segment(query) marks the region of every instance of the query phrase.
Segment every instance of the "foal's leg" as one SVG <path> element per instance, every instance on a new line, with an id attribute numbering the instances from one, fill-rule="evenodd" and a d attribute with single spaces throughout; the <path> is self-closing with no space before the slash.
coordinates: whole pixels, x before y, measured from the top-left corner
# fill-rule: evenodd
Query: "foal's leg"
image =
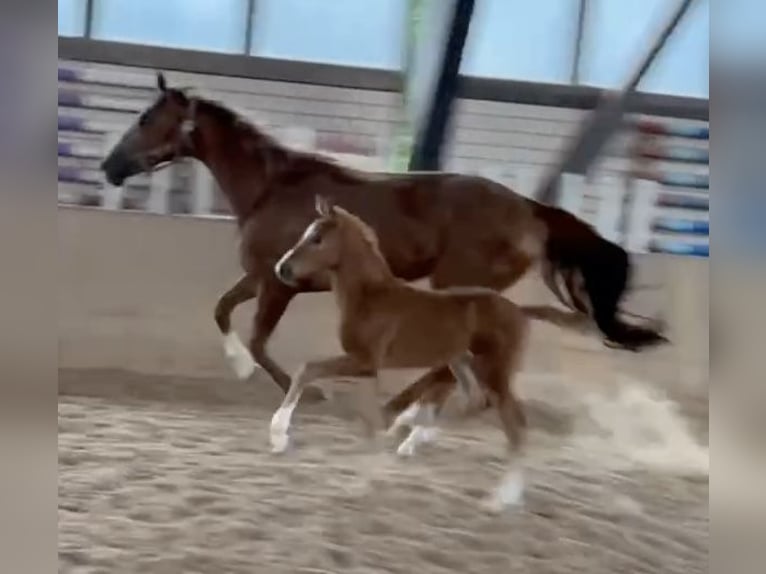
<path id="1" fill-rule="evenodd" d="M 454 391 L 455 381 L 449 378 L 432 381 L 423 391 L 419 398 L 409 406 L 398 416 L 389 430 L 389 434 L 395 433 L 400 426 L 408 425 L 412 427 L 411 431 L 406 439 L 400 445 L 397 450 L 398 455 L 409 456 L 413 455 L 418 445 L 434 441 L 438 433 L 436 421 L 449 395 Z M 483 393 L 471 365 L 472 360 L 470 354 L 466 354 L 450 362 L 449 369 L 457 380 L 466 399 L 466 411 L 470 410 L 472 404 L 476 402 L 476 393 Z"/>
<path id="2" fill-rule="evenodd" d="M 503 265 L 496 265 L 497 261 L 476 262 L 477 254 L 475 250 L 457 244 L 444 254 L 431 277 L 431 286 L 435 289 L 442 289 L 450 287 L 471 286 L 485 287 L 500 291 L 507 289 L 518 281 L 529 269 L 539 255 L 535 247 L 527 250 L 512 248 L 501 254 L 494 254 L 502 259 Z M 397 420 L 398 416 L 403 416 L 411 405 L 418 402 L 423 394 L 430 388 L 456 382 L 451 369 L 445 365 L 430 370 L 387 402 L 384 409 L 388 422 Z M 412 413 L 408 413 L 405 418 L 409 418 Z"/>
<path id="3" fill-rule="evenodd" d="M 482 376 L 475 370 L 479 366 L 468 356 L 467 356 L 452 362 L 448 366 L 432 369 L 404 389 L 398 394 L 389 400 L 384 409 L 389 427 L 388 434 L 393 435 L 403 426 L 412 426 L 422 421 L 421 412 L 423 406 L 429 404 L 434 405 L 433 413 L 435 417 L 439 415 L 446 399 L 454 389 L 457 379 L 467 399 L 467 410 L 470 410 L 471 404 L 477 402 L 477 392 L 483 393 L 483 386 L 477 382 L 477 376 Z M 481 408 L 487 408 L 486 398 L 482 400 Z M 426 419 L 431 420 L 427 414 Z"/>
<path id="4" fill-rule="evenodd" d="M 334 377 L 368 377 L 374 374 L 368 366 L 360 364 L 358 360 L 346 355 L 315 361 L 306 363 L 294 376 L 284 399 L 281 405 L 274 414 L 271 421 L 270 432 L 271 445 L 274 452 L 283 452 L 289 444 L 288 432 L 293 412 L 307 384 L 316 380 Z"/>
<path id="5" fill-rule="evenodd" d="M 220 297 L 216 305 L 214 314 L 216 323 L 222 334 L 224 351 L 238 377 L 244 379 L 248 378 L 256 368 L 256 364 L 250 352 L 243 344 L 236 332 L 231 330 L 231 315 L 234 308 L 240 304 L 255 297 L 256 293 L 254 281 L 250 276 L 244 275 L 228 290 Z"/>
<path id="6" fill-rule="evenodd" d="M 409 426 L 416 422 L 419 413 L 420 401 L 425 393 L 430 389 L 446 385 L 452 388 L 455 382 L 449 367 L 443 366 L 429 371 L 389 400 L 384 407 L 384 414 L 389 430 L 389 434 L 393 434 L 402 426 Z"/>
<path id="7" fill-rule="evenodd" d="M 510 465 L 500 484 L 492 495 L 484 503 L 489 510 L 498 511 L 508 506 L 520 504 L 523 498 L 524 482 L 520 459 L 526 435 L 526 417 L 522 406 L 513 392 L 513 378 L 519 369 L 521 356 L 524 346 L 524 340 L 518 346 L 505 350 L 498 356 L 487 356 L 484 370 L 488 376 L 478 379 L 486 384 L 489 397 L 498 414 L 509 445 Z"/>

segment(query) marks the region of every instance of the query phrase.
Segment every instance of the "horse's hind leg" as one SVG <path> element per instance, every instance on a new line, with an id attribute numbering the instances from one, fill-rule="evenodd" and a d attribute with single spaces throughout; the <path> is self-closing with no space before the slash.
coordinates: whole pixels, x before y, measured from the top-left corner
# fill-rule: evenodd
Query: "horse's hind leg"
<path id="1" fill-rule="evenodd" d="M 449 363 L 450 369 L 457 380 L 462 391 L 466 402 L 466 412 L 471 411 L 474 406 L 486 407 L 486 396 L 480 383 L 479 384 L 477 377 L 481 374 L 476 372 L 478 365 L 473 360 L 471 353 L 467 353 Z M 443 396 L 442 401 L 446 400 L 446 396 Z"/>
<path id="2" fill-rule="evenodd" d="M 412 384 L 408 389 L 413 388 L 420 394 L 410 393 L 411 402 L 409 406 L 402 411 L 389 429 L 389 434 L 393 434 L 402 426 L 412 426 L 409 436 L 400 444 L 397 451 L 399 455 L 409 456 L 414 454 L 416 447 L 421 444 L 432 442 L 438 434 L 436 420 L 440 414 L 446 400 L 455 388 L 455 379 L 446 376 L 442 378 L 427 377 Z M 471 355 L 467 354 L 450 362 L 449 367 L 450 371 L 459 384 L 466 398 L 467 406 L 466 410 L 470 410 L 471 404 L 476 402 L 476 393 L 482 393 L 471 365 Z"/>
<path id="3" fill-rule="evenodd" d="M 384 414 L 387 426 L 389 426 L 389 433 L 393 433 L 401 426 L 410 425 L 417 420 L 419 409 L 419 402 L 428 390 L 444 385 L 448 385 L 451 391 L 455 381 L 448 365 L 430 370 L 389 400 L 384 407 Z"/>
<path id="4" fill-rule="evenodd" d="M 250 276 L 244 275 L 229 289 L 220 297 L 216 305 L 214 314 L 216 323 L 222 334 L 224 351 L 235 372 L 240 379 L 247 379 L 255 370 L 256 364 L 250 352 L 243 344 L 236 332 L 231 330 L 231 315 L 235 307 L 255 297 L 256 293 L 254 281 Z"/>

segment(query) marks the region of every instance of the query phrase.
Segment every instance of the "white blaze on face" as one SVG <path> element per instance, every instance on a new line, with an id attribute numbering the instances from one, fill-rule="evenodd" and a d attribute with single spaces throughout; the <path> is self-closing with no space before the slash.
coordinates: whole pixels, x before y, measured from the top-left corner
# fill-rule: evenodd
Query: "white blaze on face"
<path id="1" fill-rule="evenodd" d="M 300 239 L 295 246 L 286 252 L 275 265 L 274 270 L 277 276 L 281 278 L 280 269 L 295 253 L 296 249 L 306 242 L 312 240 L 319 232 L 319 219 L 310 224 L 304 231 Z"/>

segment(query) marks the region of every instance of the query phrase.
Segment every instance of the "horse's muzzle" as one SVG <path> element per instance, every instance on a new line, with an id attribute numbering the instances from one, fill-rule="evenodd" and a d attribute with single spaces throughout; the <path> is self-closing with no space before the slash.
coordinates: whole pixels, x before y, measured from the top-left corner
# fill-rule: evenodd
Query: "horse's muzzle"
<path id="1" fill-rule="evenodd" d="M 290 286 L 295 286 L 296 282 L 295 276 L 292 267 L 287 261 L 282 261 L 277 264 L 275 268 L 275 272 L 278 278 L 284 283 Z"/>
<path id="2" fill-rule="evenodd" d="M 101 163 L 100 168 L 104 173 L 109 184 L 118 187 L 122 186 L 125 180 L 133 175 L 143 171 L 142 167 L 138 162 L 130 160 L 125 160 L 112 154 Z"/>

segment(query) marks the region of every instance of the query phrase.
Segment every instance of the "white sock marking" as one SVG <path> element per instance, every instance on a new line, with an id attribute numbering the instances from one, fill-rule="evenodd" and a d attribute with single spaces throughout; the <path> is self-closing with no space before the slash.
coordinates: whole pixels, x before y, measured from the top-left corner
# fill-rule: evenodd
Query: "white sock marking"
<path id="1" fill-rule="evenodd" d="M 292 412 L 294 407 L 285 407 L 283 406 L 276 410 L 272 418 L 270 428 L 270 439 L 273 452 L 281 453 L 285 451 L 289 444 L 289 437 L 288 433 Z"/>
<path id="2" fill-rule="evenodd" d="M 387 431 L 388 436 L 395 435 L 399 428 L 412 425 L 417 418 L 420 408 L 420 404 L 416 402 L 411 404 L 403 411 L 398 415 Z"/>
<path id="3" fill-rule="evenodd" d="M 507 472 L 500 483 L 492 494 L 484 502 L 484 506 L 489 510 L 493 512 L 499 512 L 509 507 L 521 505 L 523 503 L 524 483 L 523 471 L 517 467 Z"/>
<path id="4" fill-rule="evenodd" d="M 453 374 L 458 381 L 465 402 L 464 407 L 466 410 L 472 408 L 474 404 L 479 405 L 485 398 L 468 358 L 463 357 L 459 359 L 451 362 L 449 366 Z"/>
<path id="5" fill-rule="evenodd" d="M 413 428 L 408 436 L 400 445 L 397 450 L 397 454 L 401 456 L 412 456 L 415 452 L 417 445 L 433 442 L 438 435 L 438 429 L 433 426 L 426 426 L 418 425 Z"/>
<path id="6" fill-rule="evenodd" d="M 434 405 L 430 404 L 423 404 L 419 401 L 409 405 L 406 409 L 399 414 L 387 431 L 388 436 L 394 435 L 402 426 L 413 426 L 417 425 L 428 426 L 432 426 L 435 419 Z"/>
<path id="7" fill-rule="evenodd" d="M 223 335 L 223 345 L 225 354 L 238 378 L 245 380 L 252 375 L 258 365 L 253 358 L 250 352 L 240 339 L 236 332 L 231 331 Z"/>

